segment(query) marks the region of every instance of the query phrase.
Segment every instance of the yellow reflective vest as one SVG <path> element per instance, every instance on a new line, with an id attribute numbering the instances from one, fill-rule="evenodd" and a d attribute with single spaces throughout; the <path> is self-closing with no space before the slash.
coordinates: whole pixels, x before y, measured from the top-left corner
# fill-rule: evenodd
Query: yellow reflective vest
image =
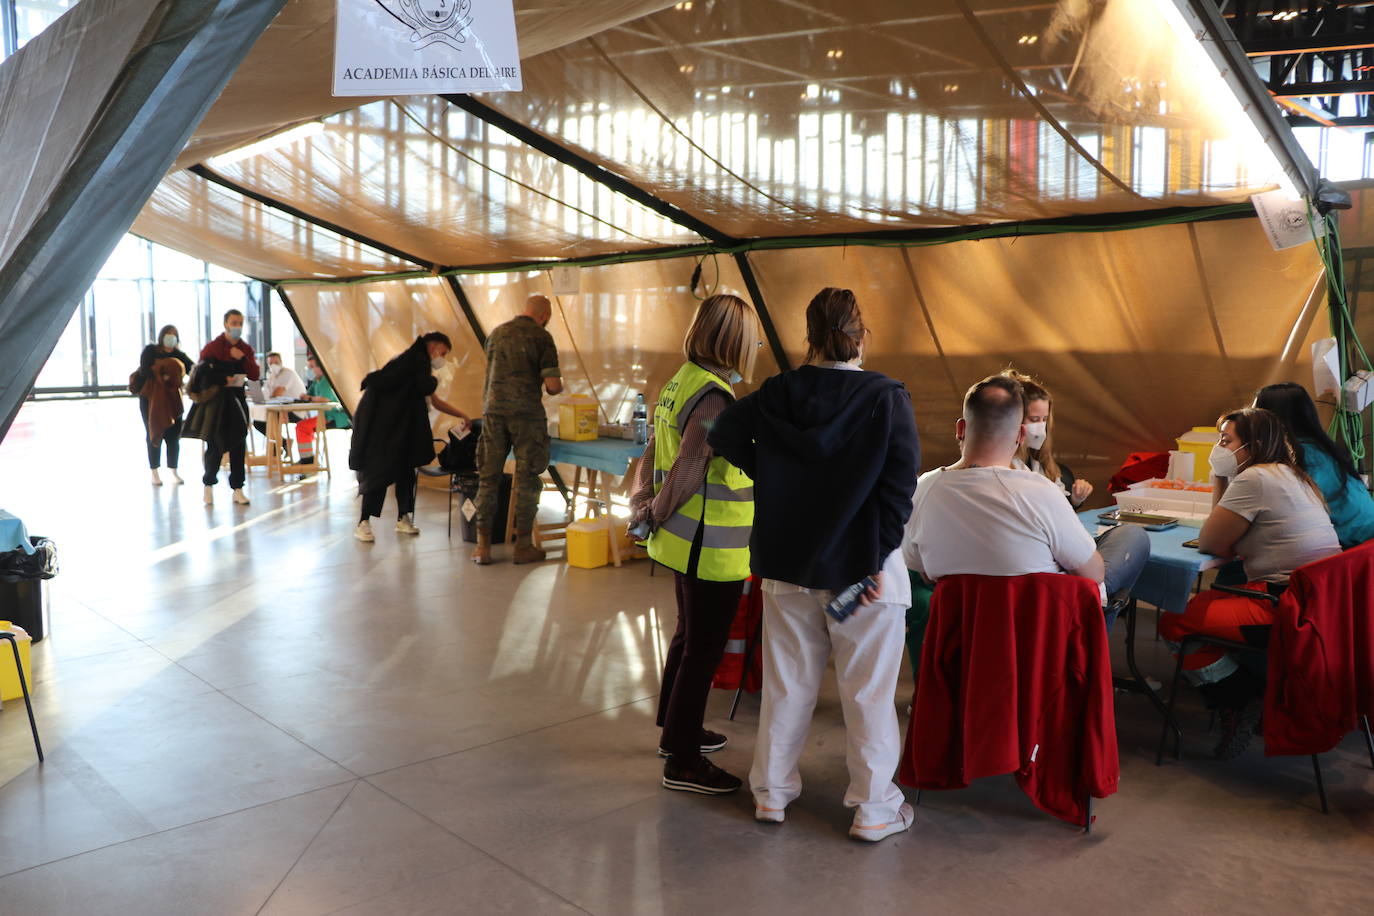
<path id="1" fill-rule="evenodd" d="M 687 573 L 693 541 L 702 526 L 702 545 L 696 577 L 710 581 L 730 582 L 747 579 L 750 574 L 749 542 L 754 512 L 752 479 L 721 457 L 711 458 L 702 490 L 692 496 L 649 536 L 648 552 L 655 561 L 678 572 Z M 714 386 L 733 400 L 733 393 L 718 376 L 688 361 L 663 388 L 654 415 L 654 491 L 658 493 L 679 453 L 683 434 L 693 408 Z"/>

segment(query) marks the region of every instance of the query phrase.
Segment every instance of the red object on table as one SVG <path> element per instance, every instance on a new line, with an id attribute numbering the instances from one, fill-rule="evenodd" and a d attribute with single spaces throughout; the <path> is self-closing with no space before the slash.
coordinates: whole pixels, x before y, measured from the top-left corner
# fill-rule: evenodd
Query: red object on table
<path id="1" fill-rule="evenodd" d="M 1289 587 L 1277 608 L 1268 651 L 1268 675 L 1263 722 L 1266 755 L 1312 755 L 1332 750 L 1348 732 L 1357 729 L 1359 715 L 1374 714 L 1374 619 L 1368 611 L 1374 606 L 1374 542 L 1370 542 L 1299 568 L 1292 573 Z"/>
<path id="2" fill-rule="evenodd" d="M 1131 484 L 1154 478 L 1164 478 L 1168 472 L 1169 460 L 1169 452 L 1138 452 L 1130 454 L 1119 470 L 1109 481 L 1108 492 L 1114 493 L 1126 490 Z"/>
<path id="3" fill-rule="evenodd" d="M 923 789 L 963 788 L 973 779 L 1013 772 L 1020 787 L 1040 809 L 1081 827 L 1087 815 L 1087 795 L 1103 798 L 1118 790 L 1119 766 L 1108 640 L 1098 589 L 1089 579 L 1066 574 L 1039 573 L 1013 577 L 958 575 L 941 578 L 934 592 L 911 721 L 899 773 L 902 784 Z"/>
<path id="4" fill-rule="evenodd" d="M 761 580 L 754 576 L 747 583 L 730 630 L 725 652 L 712 680 L 712 688 L 735 690 L 739 688 L 746 654 L 752 645 L 752 655 L 745 684 L 747 692 L 761 691 L 762 677 L 762 655 L 761 634 L 762 600 Z"/>

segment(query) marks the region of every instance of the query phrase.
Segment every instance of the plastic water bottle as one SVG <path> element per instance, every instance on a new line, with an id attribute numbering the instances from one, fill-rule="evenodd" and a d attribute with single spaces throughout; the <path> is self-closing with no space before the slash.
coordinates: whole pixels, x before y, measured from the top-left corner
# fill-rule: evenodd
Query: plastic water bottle
<path id="1" fill-rule="evenodd" d="M 634 440 L 636 444 L 646 444 L 648 437 L 647 406 L 643 393 L 639 393 L 636 397 L 632 417 L 632 422 L 634 433 Z"/>

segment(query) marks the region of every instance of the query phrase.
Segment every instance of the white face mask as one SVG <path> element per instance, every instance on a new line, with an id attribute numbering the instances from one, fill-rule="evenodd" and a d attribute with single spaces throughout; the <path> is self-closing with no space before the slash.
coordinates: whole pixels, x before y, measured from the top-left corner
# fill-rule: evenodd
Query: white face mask
<path id="1" fill-rule="evenodd" d="M 1219 443 L 1213 447 L 1209 457 L 1209 464 L 1214 475 L 1220 478 L 1234 478 L 1238 472 L 1238 459 L 1235 452 L 1226 448 Z"/>
<path id="2" fill-rule="evenodd" d="M 177 336 L 172 334 L 167 334 L 163 336 L 162 341 L 163 346 L 169 349 L 175 348 L 179 341 Z"/>
<path id="3" fill-rule="evenodd" d="M 1024 443 L 1028 449 L 1039 450 L 1043 445 L 1047 436 L 1047 421 L 1025 423 L 1025 436 Z"/>
<path id="4" fill-rule="evenodd" d="M 274 376 L 280 372 L 282 368 L 281 364 L 269 364 L 269 375 Z"/>
<path id="5" fill-rule="evenodd" d="M 445 358 L 437 356 L 431 359 L 430 363 L 433 370 L 438 371 L 443 369 L 445 364 Z"/>

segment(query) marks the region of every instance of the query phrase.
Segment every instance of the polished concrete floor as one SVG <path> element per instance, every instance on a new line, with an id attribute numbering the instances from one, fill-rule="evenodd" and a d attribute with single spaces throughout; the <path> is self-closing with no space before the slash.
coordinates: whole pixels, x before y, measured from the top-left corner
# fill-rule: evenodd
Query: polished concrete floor
<path id="1" fill-rule="evenodd" d="M 461 543 L 445 538 L 443 494 L 421 490 L 419 539 L 400 539 L 383 523 L 372 546 L 351 538 L 358 502 L 349 474 L 274 488 L 259 470 L 250 475 L 251 507 L 200 505 L 195 443 L 188 443 L 184 488 L 148 486 L 134 402 L 27 405 L 0 450 L 0 504 L 59 542 L 63 572 L 51 584 L 53 634 L 34 649 L 37 709 L 49 757 L 37 766 L 21 703 L 6 703 L 0 724 L 0 914 L 511 913 L 838 913 L 1369 912 L 1374 883 L 1374 773 L 1354 737 L 1325 759 L 1332 814 L 1321 815 L 1306 759 L 1265 760 L 1256 749 L 1235 765 L 1210 761 L 1203 711 L 1185 710 L 1190 736 L 1183 761 L 1152 765 L 1158 720 L 1142 698 L 1125 696 L 1117 703 L 1123 767 L 1120 793 L 1098 804 L 1099 824 L 1088 837 L 1037 812 L 1005 776 L 953 793 L 927 793 L 911 832 L 870 848 L 845 839 L 843 731 L 833 686 L 826 688 L 803 766 L 807 789 L 780 827 L 755 824 L 748 795 L 712 799 L 661 790 L 652 719 L 662 653 L 675 620 L 670 579 L 639 565 L 591 571 L 545 566 L 472 568 Z M 747 698 L 735 723 L 725 721 L 729 695 L 716 692 L 708 723 L 732 738 L 716 762 L 743 776 L 751 759 L 758 700 Z M 1144 661 L 1162 676 L 1167 658 L 1146 633 Z"/>

